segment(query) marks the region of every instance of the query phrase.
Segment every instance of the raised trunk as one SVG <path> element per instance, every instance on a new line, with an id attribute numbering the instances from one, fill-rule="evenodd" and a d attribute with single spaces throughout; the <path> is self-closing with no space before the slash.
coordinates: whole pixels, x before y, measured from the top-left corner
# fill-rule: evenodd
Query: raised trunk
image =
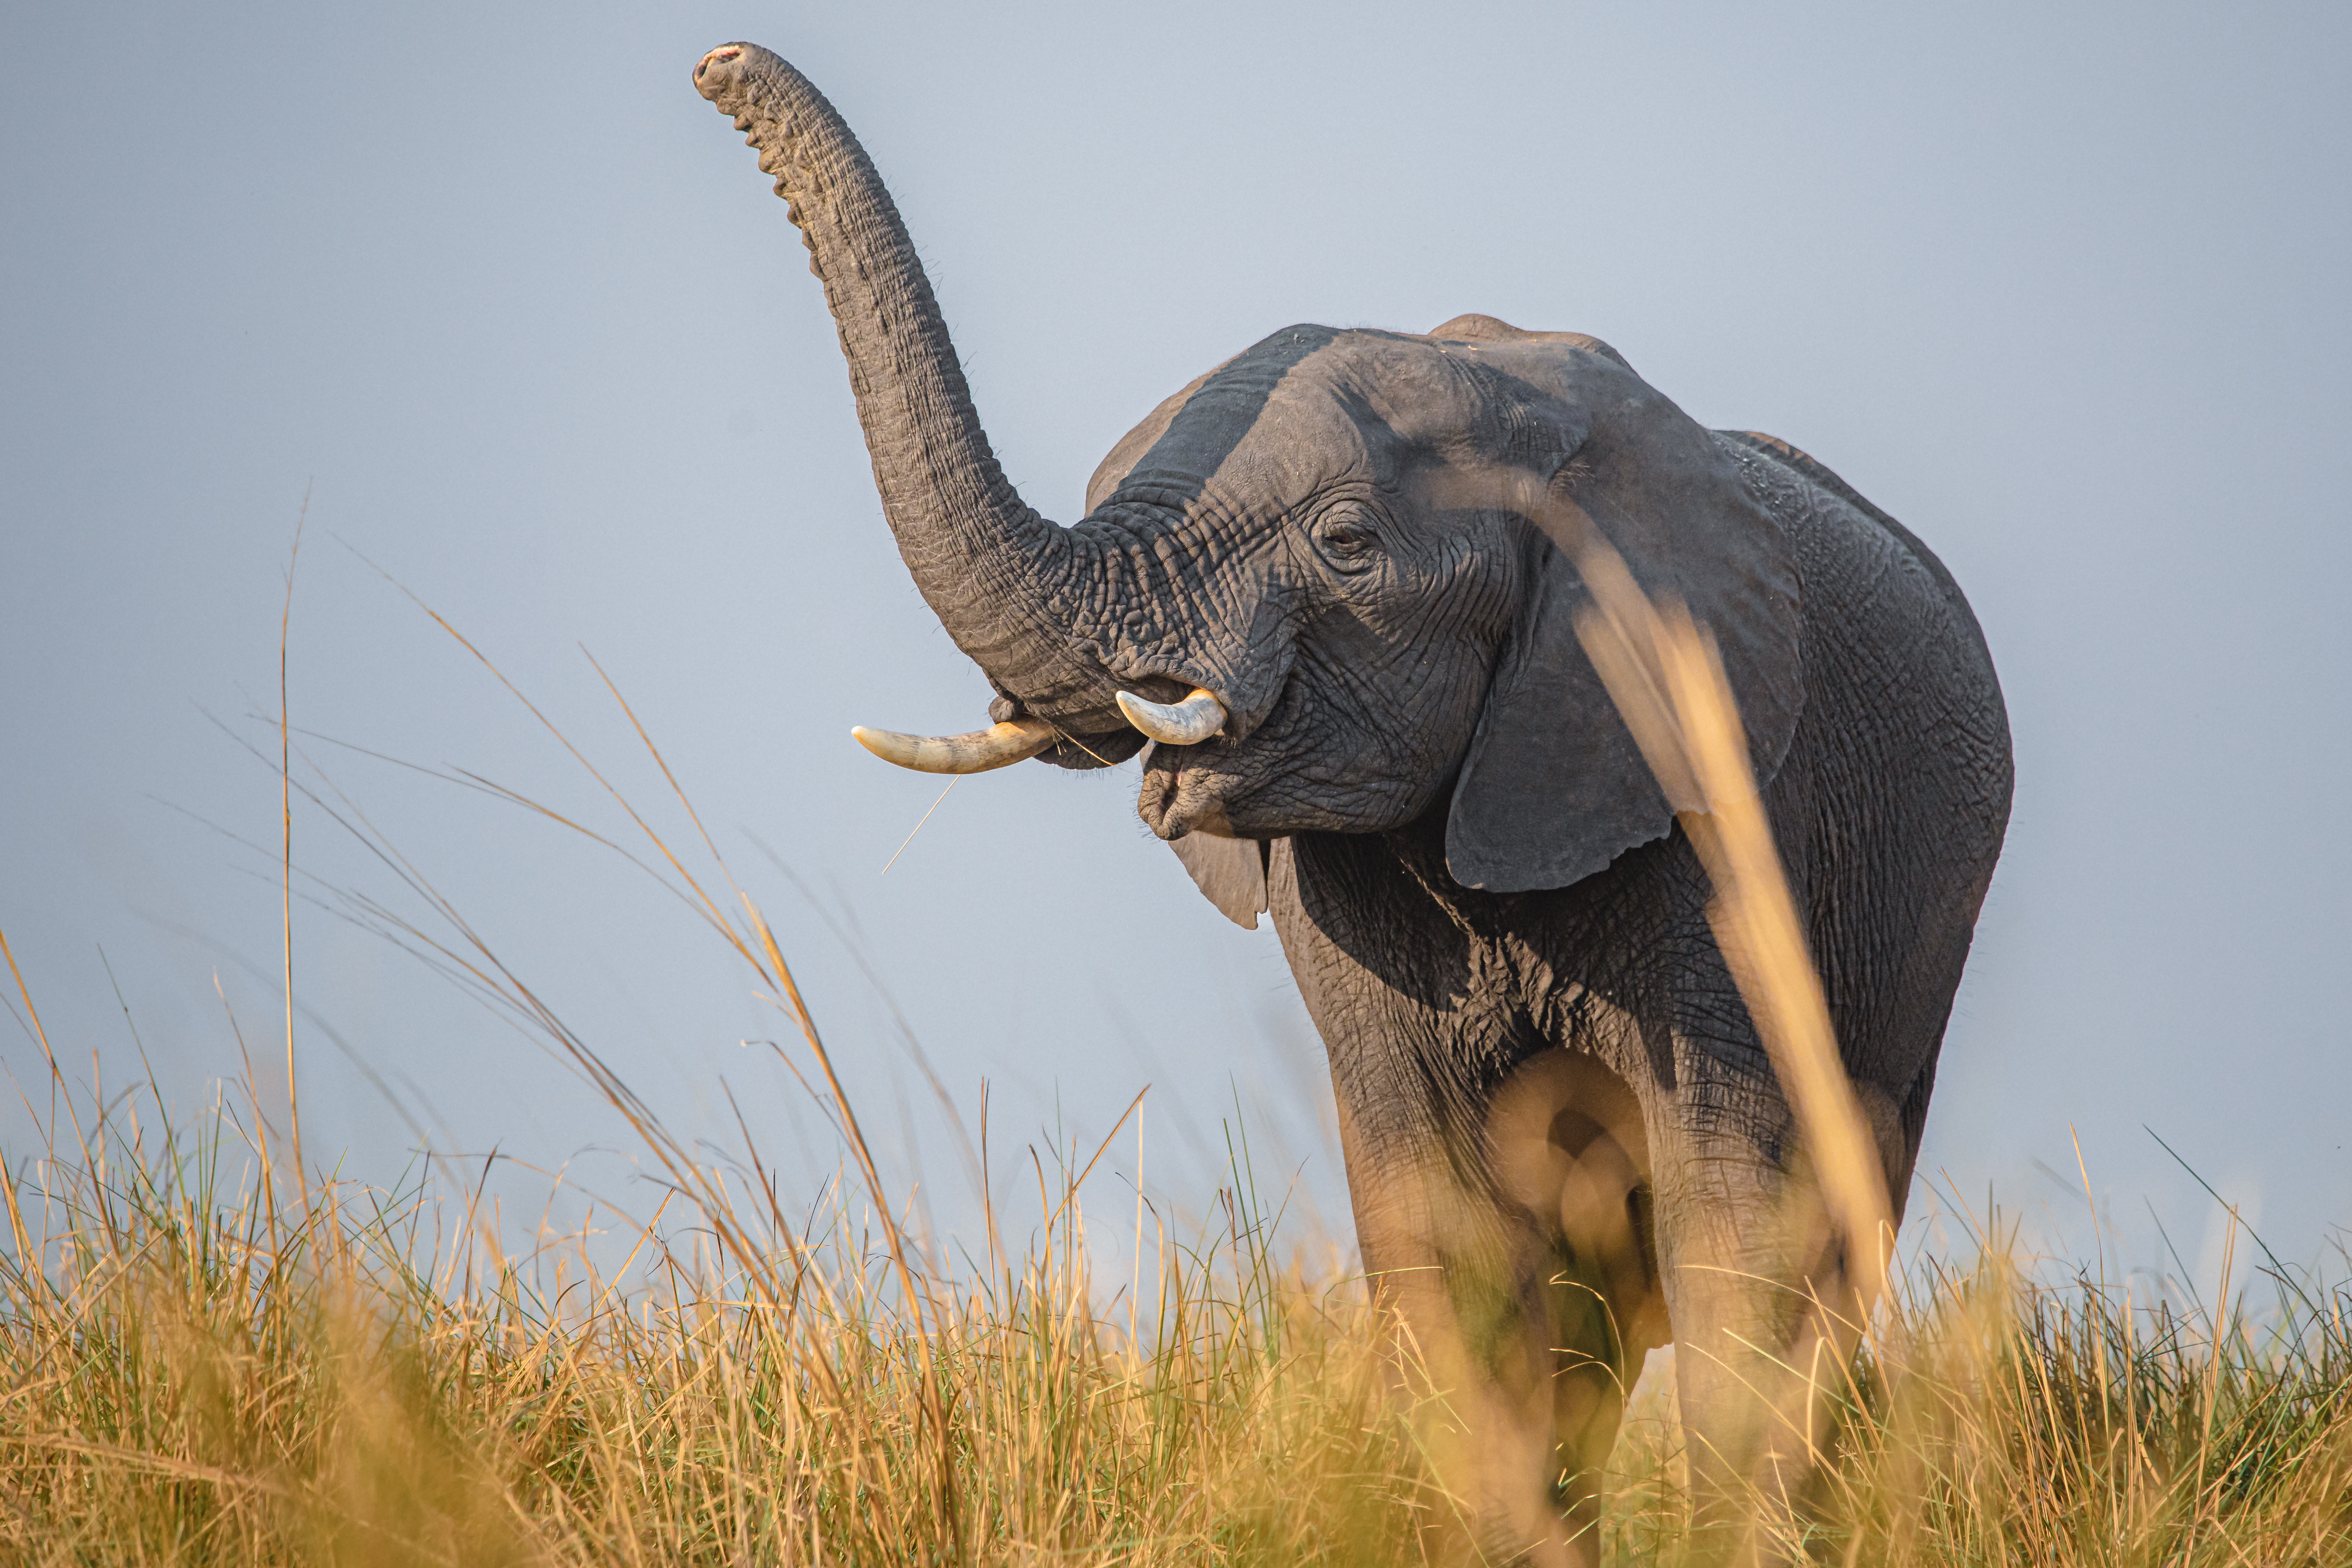
<path id="1" fill-rule="evenodd" d="M 933 292 L 893 202 L 856 137 L 819 91 L 790 64 L 758 46 L 736 43 L 712 51 L 695 70 L 697 89 L 743 130 L 803 234 L 838 330 L 887 520 L 919 591 L 956 643 L 1004 690 L 1041 715 L 1086 729 L 1118 726 L 1114 683 L 1099 663 L 1073 646 L 1067 619 L 1103 564 L 1092 542 L 1042 519 L 1005 479 L 984 435 Z"/>

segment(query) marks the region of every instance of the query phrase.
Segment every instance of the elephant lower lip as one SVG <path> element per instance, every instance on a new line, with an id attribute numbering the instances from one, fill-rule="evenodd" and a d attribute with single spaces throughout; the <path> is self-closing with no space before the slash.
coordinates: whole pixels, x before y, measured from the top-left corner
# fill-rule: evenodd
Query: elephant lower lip
<path id="1" fill-rule="evenodd" d="M 1188 773 L 1184 767 L 1188 748 L 1155 745 L 1145 753 L 1145 773 L 1139 802 L 1139 814 L 1158 837 L 1171 841 L 1194 831 L 1220 837 L 1234 837 L 1223 802 L 1213 794 L 1214 784 L 1197 769 Z"/>

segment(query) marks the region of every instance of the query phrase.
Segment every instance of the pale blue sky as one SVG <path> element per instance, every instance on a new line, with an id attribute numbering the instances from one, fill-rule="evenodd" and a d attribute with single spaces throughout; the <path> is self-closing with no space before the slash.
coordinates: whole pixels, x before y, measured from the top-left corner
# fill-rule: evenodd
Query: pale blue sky
<path id="1" fill-rule="evenodd" d="M 2071 1127 L 2127 1227 L 2154 1207 L 2187 1251 L 2210 1208 L 2142 1128 L 2159 1131 L 2297 1258 L 2352 1215 L 2352 1047 L 2342 1006 L 2352 873 L 2343 438 L 2352 381 L 2352 111 L 2341 8 L 1344 5 L 6 6 L 0 34 L 0 917 L 63 1050 L 121 1080 L 139 1060 L 98 955 L 102 945 L 162 1079 L 187 1104 L 238 1060 L 214 977 L 249 1031 L 272 1033 L 278 899 L 270 865 L 205 826 L 272 841 L 278 798 L 249 711 L 274 707 L 280 574 L 306 490 L 311 501 L 291 635 L 294 721 L 353 746 L 598 810 L 593 785 L 369 561 L 446 615 L 649 801 L 660 790 L 578 648 L 584 643 L 627 693 L 779 926 L 899 1171 L 912 1133 L 950 1210 L 958 1184 L 873 988 L 751 841 L 755 835 L 847 913 L 952 1090 L 994 1079 L 1000 1148 L 1054 1119 L 1095 1134 L 1150 1079 L 1155 1184 L 1199 1200 L 1217 1118 L 1237 1096 L 1326 1205 L 1339 1192 L 1320 1058 L 1270 937 L 1223 923 L 1134 819 L 1131 768 L 1108 779 L 1029 767 L 965 782 L 884 879 L 877 874 L 937 791 L 856 751 L 846 727 L 968 728 L 987 692 L 915 596 L 883 528 L 822 295 L 750 152 L 688 84 L 704 48 L 748 37 L 801 65 L 865 138 L 922 247 L 1000 454 L 1034 502 L 1066 521 L 1098 457 L 1165 393 L 1272 329 L 1297 320 L 1421 330 L 1464 310 L 1601 335 L 1703 421 L 1776 433 L 1819 455 L 1931 542 L 1971 595 L 2007 688 L 2019 752 L 2016 816 L 1948 1039 L 1923 1168 L 2066 1219 Z M 741 1039 L 777 1026 L 677 908 L 562 834 L 486 796 L 319 742 L 310 756 L 678 1126 L 728 1137 L 721 1074 L 787 1159 L 831 1166 L 819 1125 Z M 539 1053 L 381 942 L 311 910 L 297 915 L 298 993 L 456 1149 L 555 1163 L 626 1134 Z M 311 1145 L 388 1178 L 414 1138 L 315 1024 L 301 1030 Z M 305 814 L 297 858 L 334 885 L 383 890 L 383 869 Z M 1205 976 L 1196 1007 L 1122 1000 L 1122 972 Z M 0 1062 L 29 1082 L 32 1046 L 0 1020 Z M 620 1192 L 618 1156 L 591 1153 L 579 1169 Z"/>

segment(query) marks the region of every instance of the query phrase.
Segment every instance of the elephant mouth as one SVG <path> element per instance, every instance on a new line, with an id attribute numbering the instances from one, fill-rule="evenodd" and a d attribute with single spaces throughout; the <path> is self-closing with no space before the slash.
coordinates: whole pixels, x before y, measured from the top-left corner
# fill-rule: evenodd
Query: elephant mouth
<path id="1" fill-rule="evenodd" d="M 1237 836 L 1227 814 L 1221 786 L 1230 781 L 1216 769 L 1202 765 L 1203 747 L 1154 742 L 1140 756 L 1143 772 L 1138 807 L 1142 821 L 1162 840 L 1172 841 L 1195 832 L 1227 837 Z"/>

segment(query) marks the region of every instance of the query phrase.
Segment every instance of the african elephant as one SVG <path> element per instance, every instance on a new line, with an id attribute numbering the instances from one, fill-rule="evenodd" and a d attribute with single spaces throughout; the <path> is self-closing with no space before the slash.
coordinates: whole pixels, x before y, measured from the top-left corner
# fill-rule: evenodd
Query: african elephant
<path id="1" fill-rule="evenodd" d="M 1828 1329 L 1812 1300 L 1839 1300 L 1839 1249 L 1777 1222 L 1809 1179 L 1784 1099 L 1706 918 L 1706 876 L 1571 629 L 1587 588 L 1549 520 L 1566 510 L 1599 528 L 1645 589 L 1679 595 L 1716 637 L 1852 1079 L 1898 1215 L 1919 1145 L 1943 1029 L 2008 820 L 2012 773 L 2004 706 L 1980 630 L 1948 573 L 1916 538 L 1802 452 L 1770 437 L 1701 428 L 1599 340 L 1464 316 L 1423 334 L 1296 325 L 1245 349 L 1162 403 L 1100 465 L 1079 522 L 1058 527 L 1024 504 L 994 460 L 917 253 L 871 162 L 832 106 L 788 63 L 755 45 L 728 44 L 697 65 L 696 86 L 747 134 L 804 237 L 838 329 L 887 519 L 924 599 L 996 690 L 991 729 L 943 739 L 858 732 L 891 761 L 953 773 L 1028 759 L 1095 769 L 1142 754 L 1140 813 L 1223 911 L 1248 925 L 1268 910 L 1329 1056 L 1363 1262 L 1424 1344 L 1447 1344 L 1479 1471 L 1471 1499 L 1483 1544 L 1554 1563 L 1591 1560 L 1601 1463 L 1645 1351 L 1674 1338 L 1699 1511 L 1725 1509 L 1790 1446 L 1738 1393 Z"/>

